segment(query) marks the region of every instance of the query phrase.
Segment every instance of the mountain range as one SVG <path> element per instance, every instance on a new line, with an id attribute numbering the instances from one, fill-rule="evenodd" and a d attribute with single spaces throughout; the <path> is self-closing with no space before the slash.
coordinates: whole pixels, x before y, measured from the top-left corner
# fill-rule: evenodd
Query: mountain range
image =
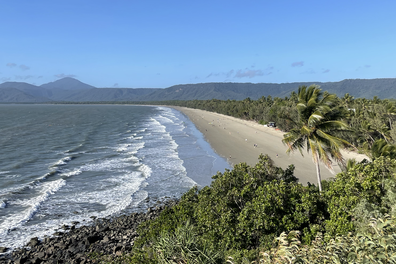
<path id="1" fill-rule="evenodd" d="M 336 94 L 341 97 L 348 93 L 356 98 L 372 98 L 376 96 L 383 99 L 388 98 L 396 98 L 396 78 L 368 79 L 349 79 L 338 82 L 306 82 L 284 83 L 279 84 L 273 83 L 210 83 L 184 84 L 172 86 L 168 88 L 98 88 L 84 83 L 74 78 L 66 77 L 59 80 L 38 86 L 22 82 L 5 82 L 0 85 L 0 103 L 32 103 L 55 102 L 108 102 L 113 101 L 117 102 L 128 101 L 134 102 L 145 101 L 184 100 L 205 100 L 209 99 L 232 100 L 242 100 L 248 97 L 255 100 L 263 96 L 282 97 L 289 96 L 292 91 L 297 92 L 299 86 L 306 85 L 317 84 L 325 91 Z"/>

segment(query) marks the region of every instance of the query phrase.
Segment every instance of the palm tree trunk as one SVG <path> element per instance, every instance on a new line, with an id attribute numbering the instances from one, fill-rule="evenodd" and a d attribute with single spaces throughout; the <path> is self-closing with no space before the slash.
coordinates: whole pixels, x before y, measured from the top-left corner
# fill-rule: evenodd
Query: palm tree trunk
<path id="1" fill-rule="evenodd" d="M 315 161 L 316 167 L 317 177 L 318 185 L 320 193 L 322 192 L 321 179 L 320 171 L 319 162 L 319 158 L 317 152 L 316 155 L 316 163 Z"/>

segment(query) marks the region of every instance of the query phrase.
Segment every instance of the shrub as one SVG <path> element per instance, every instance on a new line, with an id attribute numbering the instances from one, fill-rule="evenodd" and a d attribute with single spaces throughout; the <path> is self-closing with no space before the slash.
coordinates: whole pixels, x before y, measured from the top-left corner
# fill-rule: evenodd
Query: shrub
<path id="1" fill-rule="evenodd" d="M 164 211 L 156 220 L 142 224 L 139 230 L 140 235 L 135 248 L 140 249 L 145 246 L 151 248 L 158 243 L 157 238 L 176 239 L 173 235 L 180 231 L 187 222 L 194 226 L 194 232 L 198 238 L 194 247 L 212 252 L 226 252 L 233 249 L 235 257 L 239 255 L 238 251 L 245 250 L 252 252 L 261 245 L 268 247 L 272 245 L 273 238 L 282 232 L 296 229 L 301 230 L 304 240 L 308 242 L 313 239 L 317 231 L 320 231 L 326 216 L 326 206 L 316 187 L 312 185 L 307 187 L 297 183 L 297 178 L 293 176 L 294 168 L 293 164 L 284 170 L 273 165 L 273 161 L 267 156 L 260 155 L 258 163 L 254 166 L 248 166 L 245 162 L 234 166 L 233 170 L 227 170 L 223 173 L 219 173 L 213 176 L 214 180 L 211 185 L 200 190 L 193 188 L 182 197 L 178 205 Z M 172 249 L 167 248 L 168 252 L 176 252 Z M 169 259 L 168 254 L 165 259 Z"/>
<path id="2" fill-rule="evenodd" d="M 310 246 L 303 246 L 300 241 L 298 231 L 292 231 L 287 234 L 283 232 L 276 240 L 277 246 L 270 250 L 262 253 L 259 263 L 265 264 L 270 263 L 278 264 L 282 263 L 286 263 L 290 264 L 295 263 L 338 263 L 342 264 L 351 263 L 396 263 L 396 219 L 388 217 L 384 220 L 380 219 L 377 220 L 373 219 L 364 233 L 360 233 L 355 235 L 349 234 L 350 235 L 337 236 L 325 243 L 323 237 L 320 233 Z"/>
<path id="3" fill-rule="evenodd" d="M 395 189 L 390 181 L 387 189 L 385 185 L 388 179 L 393 183 L 395 179 L 396 160 L 384 157 L 380 157 L 371 162 L 365 162 L 357 164 L 346 172 L 338 173 L 334 181 L 326 185 L 325 193 L 324 194 L 328 202 L 328 210 L 331 218 L 326 221 L 326 232 L 331 235 L 344 234 L 355 231 L 357 223 L 363 221 L 368 221 L 372 217 L 379 216 L 374 212 L 385 214 L 392 208 L 388 201 L 392 198 L 386 194 Z"/>

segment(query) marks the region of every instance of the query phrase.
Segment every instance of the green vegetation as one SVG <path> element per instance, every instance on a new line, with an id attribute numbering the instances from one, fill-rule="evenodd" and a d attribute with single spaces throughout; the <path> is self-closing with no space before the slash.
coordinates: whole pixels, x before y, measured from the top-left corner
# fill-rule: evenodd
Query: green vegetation
<path id="1" fill-rule="evenodd" d="M 348 94 L 346 94 L 341 98 L 335 96 L 324 92 L 322 97 L 331 98 L 331 105 L 329 105 L 332 110 L 328 117 L 333 119 L 341 121 L 346 124 L 348 129 L 344 130 L 332 131 L 332 135 L 352 144 L 351 149 L 357 148 L 362 152 L 371 157 L 371 150 L 376 140 L 382 139 L 390 146 L 396 143 L 396 127 L 394 123 L 396 119 L 396 106 L 394 101 L 386 99 L 382 100 L 375 96 L 372 100 L 361 98 L 356 99 Z M 289 132 L 293 130 L 301 128 L 301 123 L 304 119 L 297 107 L 300 99 L 298 93 L 292 92 L 289 97 L 281 98 L 277 97 L 273 98 L 271 96 L 265 97 L 263 96 L 257 100 L 251 100 L 249 97 L 241 101 L 231 100 L 219 100 L 215 99 L 209 100 L 173 101 L 152 102 L 149 104 L 156 104 L 180 106 L 205 110 L 256 122 L 262 124 L 266 124 L 270 122 L 276 122 L 276 127 L 285 132 Z"/>
<path id="2" fill-rule="evenodd" d="M 298 231 L 291 231 L 289 234 L 283 233 L 277 239 L 278 245 L 269 251 L 265 252 L 261 252 L 261 257 L 259 262 L 264 264 L 269 263 L 273 264 L 284 263 L 304 263 L 308 264 L 337 263 L 394 263 L 396 262 L 396 219 L 387 216 L 384 220 L 380 219 L 372 219 L 366 230 L 357 234 L 345 236 L 337 236 L 331 239 L 327 242 L 323 240 L 323 236 L 320 232 L 310 246 L 305 246 L 301 244 Z"/>
<path id="3" fill-rule="evenodd" d="M 258 100 L 228 101 L 213 100 L 201 101 L 172 101 L 167 104 L 193 107 L 223 113 L 263 123 L 273 121 L 283 130 L 289 132 L 283 141 L 293 149 L 308 148 L 317 159 L 329 164 L 330 158 L 344 163 L 338 149 L 352 142 L 352 147 L 367 153 L 371 160 L 356 161 L 348 160 L 343 167 L 343 172 L 336 175 L 334 179 L 318 182 L 323 186 L 321 191 L 314 185 L 303 186 L 294 175 L 294 165 L 284 168 L 276 167 L 268 156 L 262 154 L 254 167 L 243 163 L 235 165 L 233 169 L 214 175 L 211 185 L 199 190 L 195 188 L 184 194 L 176 206 L 165 209 L 157 219 L 143 223 L 139 228 L 139 236 L 130 255 L 124 259 L 129 263 L 232 263 L 236 264 L 255 263 L 396 263 L 396 213 L 396 152 L 395 107 L 393 102 L 376 98 L 372 100 L 355 99 L 347 94 L 342 98 L 326 93 L 321 94 L 317 87 L 301 87 L 298 94 L 292 93 L 290 98 L 262 98 Z"/>
<path id="4" fill-rule="evenodd" d="M 341 120 L 342 115 L 337 103 L 337 96 L 326 93 L 323 97 L 320 89 L 315 86 L 306 87 L 304 86 L 299 88 L 298 95 L 298 101 L 297 108 L 299 116 L 298 121 L 290 120 L 295 123 L 294 127 L 285 135 L 282 141 L 289 146 L 287 153 L 293 152 L 298 149 L 303 156 L 302 150 L 305 144 L 306 151 L 312 151 L 312 157 L 316 167 L 318 181 L 319 191 L 322 191 L 319 161 L 323 162 L 327 168 L 332 169 L 332 159 L 340 164 L 346 166 L 340 151 L 340 147 L 344 147 L 350 145 L 348 142 L 334 135 L 339 131 L 344 131 L 348 130 L 347 124 Z"/>
<path id="5" fill-rule="evenodd" d="M 193 188 L 182 197 L 178 205 L 167 209 L 156 219 L 140 226 L 139 237 L 131 254 L 130 263 L 226 263 L 227 259 L 231 263 L 294 263 L 372 263 L 366 258 L 382 256 L 390 263 L 391 256 L 395 257 L 396 251 L 394 244 L 395 219 L 391 217 L 396 207 L 396 161 L 387 157 L 380 157 L 371 162 L 363 161 L 348 171 L 338 174 L 332 181 L 323 181 L 323 192 L 321 196 L 317 187 L 313 185 L 303 186 L 293 176 L 293 165 L 284 170 L 274 166 L 269 156 L 261 156 L 258 163 L 252 167 L 243 163 L 236 165 L 233 169 L 215 175 L 212 185 L 199 190 Z M 373 217 L 385 220 L 385 224 L 373 225 Z M 287 262 L 287 257 L 294 258 L 292 262 Z"/>

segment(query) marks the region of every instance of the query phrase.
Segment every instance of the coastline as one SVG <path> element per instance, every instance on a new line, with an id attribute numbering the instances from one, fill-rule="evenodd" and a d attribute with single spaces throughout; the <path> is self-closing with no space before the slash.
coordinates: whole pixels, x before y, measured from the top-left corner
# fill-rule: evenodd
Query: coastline
<path id="1" fill-rule="evenodd" d="M 64 225 L 53 235 L 40 240 L 36 237 L 32 238 L 24 247 L 18 248 L 8 251 L 8 248 L 0 247 L 0 263 L 24 263 L 30 261 L 29 263 L 97 263 L 93 259 L 101 254 L 106 255 L 112 260 L 122 259 L 125 255 L 129 254 L 135 241 L 138 237 L 138 226 L 143 222 L 157 218 L 164 209 L 173 207 L 180 201 L 177 199 L 170 199 L 168 200 L 158 201 L 145 211 L 132 213 L 128 215 L 122 215 L 117 217 L 93 218 L 94 222 L 90 225 L 81 225 L 77 222 L 70 226 Z"/>
<path id="2" fill-rule="evenodd" d="M 286 154 L 287 147 L 282 142 L 284 132 L 278 130 L 274 128 L 266 127 L 255 122 L 244 120 L 229 116 L 203 110 L 183 107 L 172 106 L 170 107 L 181 112 L 187 116 L 200 132 L 204 135 L 205 139 L 211 146 L 217 154 L 227 159 L 231 166 L 245 161 L 248 165 L 255 165 L 260 154 L 267 154 L 274 160 L 275 165 L 284 169 L 290 164 L 294 164 L 295 168 L 295 176 L 298 177 L 300 182 L 304 184 L 311 183 L 316 184 L 317 180 L 315 167 L 312 161 L 311 154 L 304 151 L 302 156 L 298 151 L 290 155 Z M 341 172 L 341 170 L 338 165 L 334 165 L 334 175 L 322 164 L 320 166 L 322 179 L 327 179 L 335 176 L 335 174 Z M 350 159 L 355 158 L 358 162 L 368 157 L 364 155 L 342 150 L 342 153 L 345 159 Z"/>

